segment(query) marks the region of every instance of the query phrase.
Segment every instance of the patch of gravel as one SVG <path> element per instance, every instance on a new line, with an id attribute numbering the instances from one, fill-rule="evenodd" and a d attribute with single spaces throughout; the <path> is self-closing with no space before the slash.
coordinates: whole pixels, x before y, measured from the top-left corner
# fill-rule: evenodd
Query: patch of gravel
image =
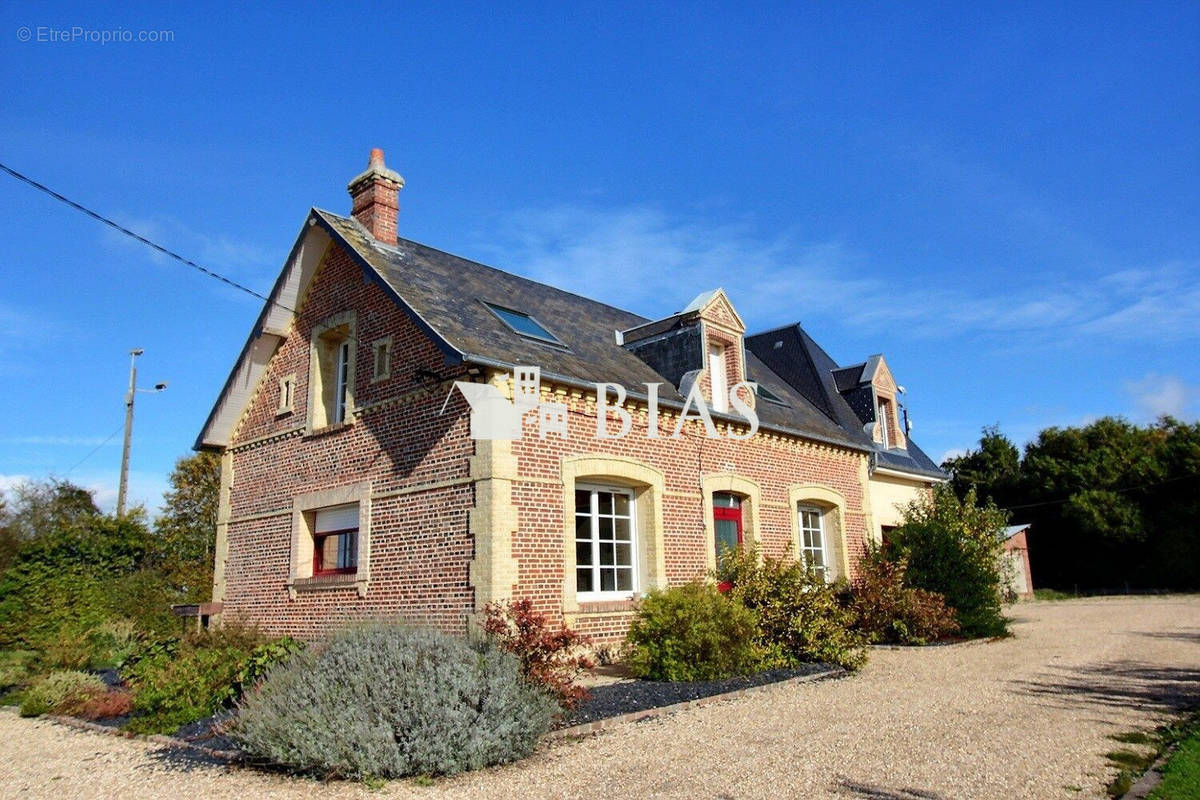
<path id="1" fill-rule="evenodd" d="M 873 650 L 866 668 L 842 680 L 775 685 L 730 701 L 690 709 L 639 724 L 619 725 L 588 739 L 550 742 L 523 762 L 419 785 L 412 781 L 393 781 L 375 793 L 358 784 L 297 779 L 251 769 L 208 764 L 148 742 L 107 736 L 0 711 L 0 783 L 6 796 L 51 800 L 79 798 L 396 798 L 629 797 L 787 797 L 898 800 L 971 798 L 1100 798 L 1115 771 L 1105 763 L 1105 753 L 1124 747 L 1109 737 L 1124 731 L 1154 728 L 1187 706 L 1200 704 L 1200 596 L 1086 599 L 1018 605 L 1012 639 L 924 649 Z"/>
<path id="2" fill-rule="evenodd" d="M 591 687 L 589 699 L 578 708 L 561 718 L 556 727 L 563 728 L 614 717 L 633 712 L 657 708 L 725 693 L 760 686 L 829 670 L 831 665 L 815 663 L 793 668 L 772 670 L 753 675 L 701 682 L 684 682 L 626 681 Z"/>

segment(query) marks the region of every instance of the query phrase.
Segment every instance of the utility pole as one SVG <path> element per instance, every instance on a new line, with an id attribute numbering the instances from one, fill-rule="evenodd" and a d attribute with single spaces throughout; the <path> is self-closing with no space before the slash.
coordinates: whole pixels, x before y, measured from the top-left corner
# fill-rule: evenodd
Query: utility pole
<path id="1" fill-rule="evenodd" d="M 130 364 L 129 387 L 125 397 L 126 413 L 125 417 L 123 450 L 118 495 L 116 512 L 118 517 L 124 516 L 126 504 L 130 455 L 135 396 L 138 391 L 153 392 L 160 392 L 168 385 L 164 382 L 157 384 L 153 390 L 138 390 L 136 384 L 136 358 L 144 353 L 144 349 L 138 348 L 130 351 L 131 360 Z"/>

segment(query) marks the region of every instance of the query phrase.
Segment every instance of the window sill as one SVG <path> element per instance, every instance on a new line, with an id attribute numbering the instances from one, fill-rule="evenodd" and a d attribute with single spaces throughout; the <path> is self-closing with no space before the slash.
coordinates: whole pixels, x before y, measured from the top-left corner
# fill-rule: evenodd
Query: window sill
<path id="1" fill-rule="evenodd" d="M 283 409 L 277 409 L 274 417 L 279 418 L 290 416 L 295 413 L 293 408 L 285 408 Z"/>
<path id="2" fill-rule="evenodd" d="M 361 580 L 357 572 L 352 573 L 333 573 L 317 575 L 311 577 L 295 578 L 289 583 L 289 588 L 293 593 L 300 592 L 319 591 L 325 589 L 355 587 Z"/>
<path id="3" fill-rule="evenodd" d="M 578 614 L 594 614 L 630 612 L 636 609 L 636 600 L 632 598 L 616 598 L 609 600 L 579 600 L 578 605 Z"/>

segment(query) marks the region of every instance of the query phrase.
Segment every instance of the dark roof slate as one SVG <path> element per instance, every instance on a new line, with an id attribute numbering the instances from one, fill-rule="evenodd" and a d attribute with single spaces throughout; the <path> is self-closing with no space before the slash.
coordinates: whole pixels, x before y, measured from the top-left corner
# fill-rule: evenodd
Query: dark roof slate
<path id="1" fill-rule="evenodd" d="M 873 451 L 877 466 L 943 479 L 948 476 L 909 438 L 905 449 L 879 450 L 864 429 L 864 424 L 843 393 L 858 387 L 866 364 L 862 363 L 848 367 L 840 367 L 825 350 L 818 345 L 798 323 L 744 338 L 747 350 L 762 359 L 770 369 L 787 380 L 815 406 L 824 409 L 846 434 L 862 447 Z"/>
<path id="2" fill-rule="evenodd" d="M 615 333 L 655 322 L 639 315 L 404 239 L 394 248 L 380 245 L 356 220 L 317 209 L 314 213 L 327 229 L 375 272 L 411 315 L 436 339 L 450 358 L 502 365 L 538 365 L 544 374 L 584 382 L 617 382 L 636 396 L 643 383 L 660 382 L 660 399 L 678 404 L 684 400 L 675 387 L 634 354 L 616 343 Z M 866 451 L 862 438 L 850 435 L 804 393 L 799 392 L 755 355 L 747 351 L 746 378 L 759 382 L 787 403 L 758 402 L 759 422 L 765 427 Z M 532 314 L 565 345 L 561 348 L 515 333 L 485 307 L 483 301 Z M 678 321 L 671 317 L 667 329 Z"/>

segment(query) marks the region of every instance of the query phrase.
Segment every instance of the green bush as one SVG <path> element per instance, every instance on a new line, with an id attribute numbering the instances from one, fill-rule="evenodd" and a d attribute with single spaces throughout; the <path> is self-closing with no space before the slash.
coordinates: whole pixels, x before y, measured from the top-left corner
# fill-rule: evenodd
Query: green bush
<path id="1" fill-rule="evenodd" d="M 95 516 L 50 531 L 36 539 L 22 543 L 10 568 L 0 576 L 0 646 L 44 650 L 56 648 L 49 661 L 65 665 L 86 666 L 86 632 L 111 620 L 124 618 L 134 621 L 139 629 L 150 633 L 173 631 L 179 623 L 171 618 L 169 606 L 177 597 L 151 564 L 157 542 L 138 515 L 119 518 Z"/>
<path id="2" fill-rule="evenodd" d="M 866 660 L 865 637 L 855 629 L 855 614 L 839 600 L 837 587 L 826 583 L 824 579 L 795 561 L 760 558 L 754 549 L 728 552 L 717 572 L 717 581 L 729 586 L 728 597 L 753 612 L 756 643 L 764 653 L 763 668 L 779 668 L 814 662 L 824 662 L 857 670 Z"/>
<path id="3" fill-rule="evenodd" d="M 629 665 L 635 675 L 644 679 L 664 681 L 693 681 L 717 679 L 754 672 L 758 666 L 761 652 L 754 646 L 755 619 L 749 611 L 721 594 L 715 587 L 700 582 L 650 593 L 640 604 L 627 636 L 630 647 Z"/>
<path id="4" fill-rule="evenodd" d="M 519 759 L 530 753 L 547 730 L 556 706 L 546 693 L 523 678 L 519 660 L 487 640 L 470 642 L 437 632 L 382 625 L 351 628 L 298 655 L 275 671 L 242 701 L 230 734 L 251 754 L 276 764 L 324 776 L 361 779 L 454 773 Z"/>
<path id="5" fill-rule="evenodd" d="M 152 641 L 130 660 L 125 676 L 133 691 L 133 707 L 135 715 L 128 726 L 131 731 L 142 733 L 170 733 L 181 726 L 208 716 L 228 707 L 273 666 L 297 651 L 301 645 L 291 638 L 268 640 L 255 630 L 230 625 L 210 631 L 202 631 L 186 637 Z"/>
<path id="6" fill-rule="evenodd" d="M 33 651 L 21 650 L 0 651 L 0 694 L 7 694 L 20 687 L 28 684 L 35 675 L 36 663 L 38 654 Z"/>
<path id="7" fill-rule="evenodd" d="M 1002 613 L 1004 575 L 1001 558 L 1002 544 L 1001 535 L 1007 516 L 990 502 L 978 507 L 973 488 L 961 502 L 950 486 L 942 483 L 929 496 L 913 501 L 904 511 L 904 524 L 890 532 L 888 558 L 904 558 L 907 562 L 906 582 L 909 586 L 941 594 L 954 610 L 962 636 L 969 638 L 1002 636 L 1007 634 L 1007 620 Z"/>
<path id="8" fill-rule="evenodd" d="M 20 716 L 31 717 L 49 713 L 73 713 L 86 705 L 94 698 L 107 693 L 107 688 L 101 680 L 93 674 L 76 671 L 55 671 L 35 682 L 24 694 L 20 706 Z"/>
<path id="9" fill-rule="evenodd" d="M 93 669 L 119 668 L 136 653 L 140 640 L 138 629 L 134 623 L 126 619 L 117 619 L 101 624 L 87 633 L 87 641 L 89 652 L 89 666 Z"/>
<path id="10" fill-rule="evenodd" d="M 943 597 L 936 593 L 905 586 L 906 560 L 902 557 L 894 561 L 888 560 L 880 550 L 872 548 L 859 565 L 859 573 L 853 584 L 852 601 L 857 617 L 857 627 L 872 642 L 922 645 L 950 636 L 959 629 L 953 610 L 948 608 Z"/>

